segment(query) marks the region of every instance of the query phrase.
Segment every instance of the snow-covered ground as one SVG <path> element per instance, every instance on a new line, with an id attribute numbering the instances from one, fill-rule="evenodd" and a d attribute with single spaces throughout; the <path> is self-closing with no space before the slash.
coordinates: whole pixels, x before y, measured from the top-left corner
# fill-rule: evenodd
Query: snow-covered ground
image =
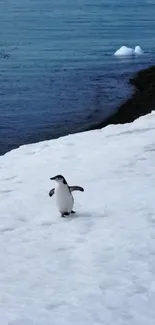
<path id="1" fill-rule="evenodd" d="M 109 126 L 103 129 L 69 136 L 55 140 L 24 146 L 5 155 L 0 157 L 0 325 L 151 325 L 155 325 L 155 112 L 139 119 L 132 124 Z M 54 184 L 49 179 L 57 174 L 63 174 L 70 185 L 82 185 L 86 192 L 74 192 L 76 214 L 62 219 L 56 209 L 54 195 L 51 199 L 47 194 Z"/>

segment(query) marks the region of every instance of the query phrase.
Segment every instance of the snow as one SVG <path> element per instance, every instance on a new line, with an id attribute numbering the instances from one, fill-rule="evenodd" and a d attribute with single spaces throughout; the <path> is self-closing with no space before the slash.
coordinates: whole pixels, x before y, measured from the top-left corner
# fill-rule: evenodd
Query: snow
<path id="1" fill-rule="evenodd" d="M 0 157 L 0 299 L 0 324 L 5 325 L 137 325 L 155 325 L 155 319 L 155 179 L 155 112 L 141 118 L 131 124 L 112 126 L 99 130 L 72 135 L 55 140 L 20 147 Z M 55 204 L 55 197 L 49 198 L 48 193 L 53 186 L 49 178 L 58 174 L 64 175 L 70 185 L 82 185 L 86 192 L 74 192 L 76 214 L 65 218 L 60 217 Z"/>
<path id="2" fill-rule="evenodd" d="M 141 48 L 140 46 L 136 46 L 135 49 L 124 46 L 123 46 L 117 50 L 114 54 L 116 56 L 129 56 L 138 55 L 142 55 L 144 52 Z"/>

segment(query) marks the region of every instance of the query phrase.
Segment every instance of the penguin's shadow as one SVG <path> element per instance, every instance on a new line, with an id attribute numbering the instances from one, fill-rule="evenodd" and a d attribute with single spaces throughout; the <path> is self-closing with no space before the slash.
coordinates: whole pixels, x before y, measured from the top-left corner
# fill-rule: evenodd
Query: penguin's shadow
<path id="1" fill-rule="evenodd" d="M 92 219 L 97 218 L 104 218 L 108 217 L 108 215 L 106 211 L 102 213 L 90 212 L 76 212 L 75 214 L 71 214 L 65 217 L 64 219 L 67 221 L 72 221 L 76 219 L 83 218 L 90 218 L 88 219 L 94 218 Z"/>
<path id="2" fill-rule="evenodd" d="M 76 214 L 71 214 L 65 217 L 66 218 L 61 218 L 64 219 L 66 221 L 72 221 L 79 218 L 80 217 L 81 217 L 80 213 L 74 213 Z"/>
<path id="3" fill-rule="evenodd" d="M 60 216 L 58 216 L 58 219 L 52 222 L 51 220 L 46 220 L 41 223 L 40 226 L 42 226 L 46 228 L 50 227 L 56 224 L 61 220 L 62 221 L 66 222 L 70 222 L 76 220 L 80 219 L 79 218 L 87 220 L 92 220 L 100 218 L 106 218 L 110 216 L 108 215 L 107 211 L 105 211 L 102 213 L 97 213 L 93 211 L 91 212 L 84 212 L 80 211 L 82 212 L 76 212 L 75 214 L 71 214 L 63 218 Z"/>

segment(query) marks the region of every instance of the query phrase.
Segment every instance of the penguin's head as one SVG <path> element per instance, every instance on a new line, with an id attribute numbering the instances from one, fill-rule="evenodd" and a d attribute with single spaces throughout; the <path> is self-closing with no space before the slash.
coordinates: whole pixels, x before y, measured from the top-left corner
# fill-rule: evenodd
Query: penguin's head
<path id="1" fill-rule="evenodd" d="M 66 180 L 65 179 L 62 175 L 57 175 L 49 179 L 52 180 L 53 180 L 57 182 L 58 183 L 62 183 L 67 184 Z"/>

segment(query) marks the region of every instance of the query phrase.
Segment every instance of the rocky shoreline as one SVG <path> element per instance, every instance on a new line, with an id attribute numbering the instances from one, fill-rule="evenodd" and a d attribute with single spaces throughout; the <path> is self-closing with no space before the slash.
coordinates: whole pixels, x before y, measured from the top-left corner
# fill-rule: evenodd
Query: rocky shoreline
<path id="1" fill-rule="evenodd" d="M 95 124 L 90 127 L 86 130 L 91 130 L 100 129 L 110 124 L 118 124 L 131 123 L 136 119 L 149 113 L 155 109 L 155 65 L 148 68 L 143 70 L 142 70 L 137 73 L 131 78 L 129 79 L 129 83 L 133 88 L 133 92 L 132 97 L 127 100 L 119 106 L 114 114 L 103 121 Z"/>
<path id="2" fill-rule="evenodd" d="M 49 135 L 42 138 L 37 135 L 36 137 L 32 137 L 27 141 L 23 141 L 19 138 L 19 143 L 8 145 L 7 143 L 5 146 L 1 138 L 0 143 L 0 156 L 11 150 L 18 147 L 20 145 L 28 144 L 45 140 L 52 139 L 70 134 L 87 131 L 98 129 L 100 129 L 107 126 L 107 125 L 118 124 L 130 123 L 139 117 L 145 115 L 149 113 L 155 109 L 155 65 L 148 68 L 141 70 L 132 77 L 128 81 L 129 86 L 133 89 L 131 96 L 127 99 L 120 105 L 116 109 L 114 113 L 107 118 L 99 122 L 94 122 L 89 121 L 89 125 L 81 127 L 77 130 L 77 129 L 71 132 L 66 131 L 59 134 L 61 135 L 52 137 Z"/>

